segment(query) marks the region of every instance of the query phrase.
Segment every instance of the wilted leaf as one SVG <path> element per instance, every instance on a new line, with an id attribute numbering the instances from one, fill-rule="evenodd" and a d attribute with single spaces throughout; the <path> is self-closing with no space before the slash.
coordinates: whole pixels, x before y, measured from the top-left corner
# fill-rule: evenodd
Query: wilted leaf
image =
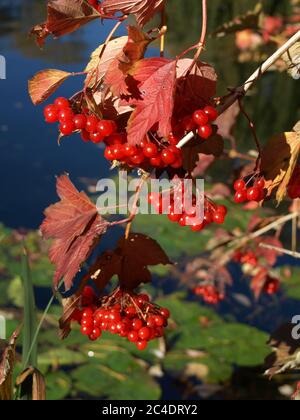
<path id="1" fill-rule="evenodd" d="M 37 25 L 31 30 L 31 34 L 36 36 L 37 42 L 41 47 L 44 43 L 45 40 L 51 33 L 55 38 L 75 31 L 84 25 L 94 20 L 103 16 L 85 0 L 48 0 L 48 5 L 47 22 Z"/>
<path id="2" fill-rule="evenodd" d="M 286 194 L 288 185 L 298 160 L 300 149 L 300 134 L 295 132 L 288 132 L 271 138 L 270 140 L 262 151 L 261 162 L 261 171 L 266 181 L 266 187 L 269 197 L 276 190 L 276 197 L 278 204 L 282 201 Z"/>
<path id="3" fill-rule="evenodd" d="M 156 13 L 160 11 L 164 5 L 165 0 L 103 0 L 102 6 L 106 13 L 111 14 L 121 12 L 125 15 L 130 14 L 134 14 L 140 26 L 144 26 L 154 15 Z"/>
<path id="4" fill-rule="evenodd" d="M 162 58 L 151 59 L 140 60 L 134 67 L 133 78 L 139 82 L 143 81 L 138 87 L 142 97 L 135 102 L 136 108 L 129 121 L 127 129 L 128 135 L 128 143 L 136 145 L 140 144 L 149 130 L 158 122 L 158 134 L 163 137 L 167 137 L 171 130 L 171 122 L 174 106 L 174 99 L 176 76 L 176 61 Z"/>
<path id="5" fill-rule="evenodd" d="M 96 207 L 84 192 L 79 192 L 74 186 L 67 175 L 62 175 L 57 180 L 57 191 L 61 201 L 49 207 L 45 212 L 46 217 L 41 227 L 42 235 L 47 239 L 53 238 L 54 242 L 50 249 L 49 256 L 52 263 L 56 265 L 56 270 L 54 278 L 55 288 L 63 277 L 67 291 L 71 287 L 75 276 L 92 251 L 99 241 L 102 234 L 106 232 L 108 224 L 99 214 Z"/>
<path id="6" fill-rule="evenodd" d="M 29 92 L 32 102 L 36 105 L 40 104 L 50 97 L 63 83 L 66 80 L 72 75 L 71 73 L 53 69 L 47 69 L 39 72 L 30 80 L 28 84 Z"/>
<path id="7" fill-rule="evenodd" d="M 0 340 L 0 400 L 11 400 L 13 395 L 13 389 L 12 378 L 15 362 L 16 353 L 15 352 L 16 346 L 16 342 L 20 333 L 20 329 L 17 329 L 13 334 L 8 343 L 7 344 L 4 340 Z"/>
<path id="8" fill-rule="evenodd" d="M 109 86 L 111 91 L 114 95 L 119 97 L 122 95 L 131 95 L 126 81 L 129 71 L 136 62 L 143 58 L 147 47 L 152 40 L 149 36 L 134 26 L 128 26 L 128 40 L 122 51 L 117 56 L 111 63 L 105 77 L 105 83 Z"/>
<path id="9" fill-rule="evenodd" d="M 34 401 L 42 401 L 46 400 L 46 385 L 44 377 L 38 369 L 31 367 L 29 367 L 19 375 L 16 381 L 16 385 L 21 387 L 21 398 L 24 394 L 28 398 L 32 399 Z"/>
<path id="10" fill-rule="evenodd" d="M 300 42 L 296 42 L 282 57 L 282 58 L 286 64 L 288 73 L 296 80 L 300 79 Z"/>
<path id="11" fill-rule="evenodd" d="M 287 371 L 296 369 L 297 371 L 300 367 L 300 339 L 297 340 L 293 338 L 292 330 L 295 326 L 292 324 L 285 324 L 272 334 L 268 344 L 272 347 L 273 351 L 271 355 L 267 357 L 266 362 L 267 371 L 264 373 L 271 378 L 275 375 L 287 372 Z"/>
<path id="12" fill-rule="evenodd" d="M 141 284 L 146 283 L 151 281 L 151 274 L 147 266 L 153 266 L 161 264 L 166 265 L 171 263 L 169 259 L 158 243 L 149 237 L 141 234 L 131 233 L 127 239 L 124 237 L 119 240 L 117 247 L 114 252 L 107 252 L 100 257 L 98 265 L 99 269 L 99 274 L 94 276 L 94 280 L 100 291 L 114 275 L 118 275 L 121 287 L 129 290 L 133 290 Z"/>
<path id="13" fill-rule="evenodd" d="M 255 9 L 250 11 L 243 15 L 235 17 L 232 21 L 225 23 L 219 27 L 214 31 L 212 35 L 220 37 L 233 33 L 247 29 L 254 29 L 258 30 L 260 26 L 260 18 L 262 11 L 262 4 L 258 3 L 255 8 Z"/>
<path id="14" fill-rule="evenodd" d="M 233 133 L 233 131 L 237 121 L 237 118 L 240 112 L 240 108 L 237 100 L 235 103 L 224 112 L 220 115 L 216 121 L 216 125 L 218 126 L 218 132 L 222 137 L 231 141 L 234 142 L 235 140 Z"/>
<path id="15" fill-rule="evenodd" d="M 81 296 L 73 295 L 72 296 L 68 298 L 62 299 L 63 313 L 63 314 L 59 320 L 59 328 L 60 326 L 59 336 L 61 339 L 65 339 L 68 336 L 71 331 L 71 324 L 72 316 L 74 312 L 78 305 Z"/>

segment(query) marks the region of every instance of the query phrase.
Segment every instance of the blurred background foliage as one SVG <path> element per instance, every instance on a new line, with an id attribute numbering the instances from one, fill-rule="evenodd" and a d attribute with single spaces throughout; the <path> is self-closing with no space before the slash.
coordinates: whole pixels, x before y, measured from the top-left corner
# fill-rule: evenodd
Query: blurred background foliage
<path id="1" fill-rule="evenodd" d="M 76 329 L 66 341 L 59 341 L 57 334 L 57 323 L 61 310 L 57 303 L 51 308 L 39 338 L 39 367 L 46 377 L 48 399 L 80 398 L 133 399 L 283 399 L 288 397 L 294 377 L 279 378 L 271 383 L 263 377 L 263 361 L 270 351 L 266 344 L 269 333 L 282 323 L 290 320 L 300 306 L 300 268 L 296 267 L 292 259 L 280 259 L 277 270 L 283 273 L 292 267 L 291 274 L 278 296 L 261 298 L 258 302 L 253 298 L 247 279 L 233 263 L 229 268 L 235 286 L 228 289 L 228 299 L 216 308 L 207 307 L 194 298 L 185 283 L 166 268 L 155 269 L 153 285 L 144 288 L 161 304 L 171 309 L 172 321 L 165 341 L 151 343 L 147 351 L 140 353 L 117 337 L 107 336 L 95 343 L 89 343 Z M 7 317 L 8 336 L 22 320 L 24 300 L 22 289 L 21 255 L 24 242 L 28 249 L 39 317 L 51 296 L 51 286 L 53 271 L 47 257 L 48 244 L 42 241 L 36 230 L 41 222 L 43 209 L 56 199 L 54 188 L 54 176 L 68 170 L 77 186 L 91 186 L 109 170 L 101 151 L 97 155 L 93 146 L 81 144 L 78 138 L 69 139 L 59 150 L 55 142 L 55 132 L 46 128 L 42 121 L 41 111 L 33 108 L 26 94 L 26 82 L 31 75 L 45 66 L 80 71 L 88 59 L 90 53 L 103 39 L 108 30 L 107 26 L 91 25 L 61 40 L 48 42 L 44 50 L 40 51 L 26 35 L 32 25 L 43 20 L 45 12 L 45 2 L 41 0 L 14 1 L 0 1 L 0 53 L 7 57 L 8 77 L 6 82 L 1 81 L 0 89 L 7 102 L 0 115 L 0 175 L 1 179 L 0 226 L 0 313 Z M 284 73 L 270 72 L 258 84 L 246 101 L 247 109 L 256 122 L 259 137 L 265 142 L 272 134 L 288 130 L 300 119 L 300 101 L 295 82 Z M 165 217 L 141 216 L 136 219 L 135 230 L 147 233 L 156 238 L 173 260 L 183 267 L 202 253 L 216 232 L 212 229 L 199 234 L 191 234 L 170 224 Z M 227 87 L 240 85 L 256 67 L 256 63 L 239 63 L 234 34 L 220 39 L 210 37 L 203 59 L 215 66 L 219 76 L 219 94 L 225 94 Z M 197 0 L 169 0 L 168 12 L 169 26 L 167 49 L 169 55 L 177 54 L 197 41 L 201 27 L 201 3 Z M 251 0 L 210 0 L 209 5 L 209 32 L 223 23 L 254 8 L 258 2 Z M 233 205 L 230 198 L 221 201 L 232 209 L 225 228 L 245 230 L 252 215 Z M 291 0 L 267 0 L 262 2 L 265 12 L 272 15 L 290 15 Z M 240 149 L 246 148 L 252 139 L 245 121 L 240 117 L 235 133 Z M 213 178 L 222 182 L 232 182 L 232 168 L 223 162 L 213 167 Z M 112 246 L 119 234 L 118 229 L 100 244 L 103 249 Z M 61 90 L 62 95 L 70 95 L 76 89 L 77 80 L 66 84 Z M 17 374 L 22 367 L 19 359 Z"/>

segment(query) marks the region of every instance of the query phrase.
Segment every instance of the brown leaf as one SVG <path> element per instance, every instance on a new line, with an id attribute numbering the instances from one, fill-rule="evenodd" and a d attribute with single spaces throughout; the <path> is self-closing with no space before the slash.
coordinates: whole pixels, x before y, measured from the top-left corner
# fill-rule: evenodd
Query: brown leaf
<path id="1" fill-rule="evenodd" d="M 220 115 L 216 121 L 216 125 L 218 126 L 218 133 L 224 138 L 229 140 L 233 142 L 235 141 L 235 138 L 233 134 L 233 131 L 237 121 L 237 118 L 240 112 L 240 108 L 237 100 L 235 103 L 224 112 Z"/>
<path id="2" fill-rule="evenodd" d="M 96 207 L 84 192 L 79 192 L 74 186 L 67 175 L 62 175 L 57 180 L 57 191 L 61 201 L 49 207 L 45 212 L 46 217 L 40 228 L 45 239 L 53 238 L 54 242 L 50 249 L 49 256 L 52 263 L 56 265 L 56 270 L 54 279 L 55 288 L 63 277 L 67 291 L 72 286 L 74 278 L 80 269 L 82 264 L 85 262 L 94 248 L 98 243 L 102 234 L 106 232 L 108 224 L 98 213 Z"/>
<path id="3" fill-rule="evenodd" d="M 87 0 L 48 0 L 47 17 L 46 22 L 35 26 L 30 33 L 36 36 L 37 43 L 41 46 L 43 46 L 45 40 L 51 33 L 55 38 L 75 31 L 84 25 L 94 20 L 105 16 L 101 16 L 97 10 L 88 4 Z"/>
<path id="4" fill-rule="evenodd" d="M 61 339 L 65 339 L 69 334 L 71 331 L 71 326 L 72 316 L 76 308 L 77 308 L 81 297 L 77 295 L 72 295 L 71 297 L 62 299 L 63 313 L 63 314 L 59 320 L 59 326 L 60 330 L 59 332 L 59 336 Z"/>
<path id="5" fill-rule="evenodd" d="M 105 82 L 109 87 L 111 91 L 115 96 L 119 97 L 123 95 L 131 95 L 126 81 L 129 71 L 136 62 L 143 58 L 147 47 L 152 40 L 146 33 L 144 33 L 139 29 L 133 26 L 128 26 L 128 40 L 122 51 L 118 55 L 111 63 L 105 77 Z"/>
<path id="6" fill-rule="evenodd" d="M 63 83 L 66 80 L 72 75 L 71 73 L 53 69 L 48 69 L 39 72 L 30 80 L 28 84 L 29 92 L 32 102 L 36 105 L 40 104 L 50 97 Z"/>
<path id="7" fill-rule="evenodd" d="M 139 25 L 143 26 L 153 17 L 155 13 L 159 12 L 162 8 L 164 6 L 165 0 L 103 0 L 102 6 L 106 13 L 113 14 L 121 11 L 125 15 L 130 14 L 134 14 L 136 18 Z"/>
<path id="8" fill-rule="evenodd" d="M 0 400 L 12 400 L 13 394 L 13 387 L 12 380 L 13 372 L 15 364 L 16 352 L 16 343 L 20 333 L 20 328 L 18 328 L 13 334 L 7 344 L 4 340 L 0 340 Z"/>
<path id="9" fill-rule="evenodd" d="M 114 252 L 105 252 L 99 261 L 98 266 L 100 271 L 98 275 L 95 275 L 94 280 L 97 286 L 102 290 L 111 278 L 116 274 L 119 278 L 120 286 L 128 290 L 133 290 L 141 284 L 151 282 L 151 274 L 147 266 L 153 266 L 161 264 L 171 264 L 170 260 L 157 242 L 149 237 L 142 234 L 131 233 L 127 239 L 124 237 L 119 240 L 117 247 Z"/>
<path id="10" fill-rule="evenodd" d="M 92 54 L 89 62 L 85 69 L 85 72 L 90 73 L 96 70 L 92 76 L 89 74 L 87 77 L 86 82 L 90 86 L 94 86 L 95 84 L 103 79 L 108 69 L 113 61 L 122 51 L 128 41 L 128 36 L 124 36 L 111 40 L 107 45 L 101 44 Z"/>
<path id="11" fill-rule="evenodd" d="M 223 139 L 220 135 L 216 134 L 208 140 L 204 141 L 198 138 L 199 137 L 195 138 L 182 148 L 183 154 L 183 167 L 188 173 L 192 173 L 196 167 L 202 154 L 210 156 L 219 157 L 222 155 L 224 148 L 224 143 Z"/>
<path id="12" fill-rule="evenodd" d="M 263 150 L 261 158 L 261 171 L 264 176 L 266 181 L 267 197 L 270 197 L 275 190 L 276 192 L 276 199 L 279 205 L 281 201 L 282 201 L 286 194 L 288 185 L 298 160 L 300 151 L 300 134 L 295 132 L 288 132 L 271 138 Z"/>
<path id="13" fill-rule="evenodd" d="M 24 371 L 20 374 L 16 380 L 16 385 L 21 387 L 21 395 L 31 395 L 31 399 L 34 401 L 42 401 L 46 400 L 46 385 L 44 377 L 38 369 L 30 367 Z"/>

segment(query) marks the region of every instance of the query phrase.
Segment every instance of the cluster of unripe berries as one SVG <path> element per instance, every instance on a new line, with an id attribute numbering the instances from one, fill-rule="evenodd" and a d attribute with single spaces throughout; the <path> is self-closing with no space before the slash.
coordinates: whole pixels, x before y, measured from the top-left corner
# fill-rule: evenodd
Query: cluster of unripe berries
<path id="1" fill-rule="evenodd" d="M 85 142 L 91 141 L 94 143 L 100 143 L 107 139 L 109 136 L 114 135 L 117 131 L 117 127 L 115 122 L 111 120 L 100 120 L 94 115 L 86 115 L 82 113 L 76 114 L 73 111 L 68 99 L 62 97 L 56 99 L 54 103 L 46 106 L 44 112 L 45 119 L 47 123 L 59 123 L 59 131 L 61 135 L 68 136 L 80 130 L 82 138 Z"/>
<path id="2" fill-rule="evenodd" d="M 157 214 L 162 214 L 167 213 L 167 217 L 171 222 L 176 223 L 183 227 L 189 227 L 194 232 L 202 231 L 206 227 L 212 223 L 220 224 L 224 224 L 227 213 L 227 208 L 223 205 L 217 205 L 210 200 L 205 195 L 204 200 L 204 210 L 203 219 L 198 220 L 197 209 L 196 210 L 197 202 L 197 198 L 195 194 L 192 194 L 191 203 L 192 205 L 190 209 L 185 209 L 185 203 L 184 184 L 180 187 L 172 192 L 168 198 L 168 203 L 165 203 L 164 195 L 161 193 L 152 193 L 148 195 L 148 201 L 155 210 Z"/>
<path id="3" fill-rule="evenodd" d="M 249 201 L 260 202 L 265 198 L 265 182 L 263 178 L 259 178 L 254 181 L 253 186 L 248 186 L 246 182 L 242 179 L 237 180 L 234 184 L 235 195 L 234 196 L 234 201 L 239 204 Z"/>
<path id="4" fill-rule="evenodd" d="M 198 285 L 193 289 L 193 293 L 197 296 L 201 296 L 205 302 L 211 305 L 215 305 L 219 303 L 225 299 L 225 298 L 224 294 L 220 293 L 218 289 L 213 285 Z"/>
<path id="5" fill-rule="evenodd" d="M 101 337 L 102 332 L 106 331 L 112 334 L 122 337 L 135 344 L 138 350 L 146 350 L 148 342 L 164 335 L 164 330 L 167 326 L 170 313 L 168 309 L 160 307 L 150 302 L 149 296 L 145 294 L 139 294 L 127 293 L 118 289 L 111 295 L 104 298 L 99 301 L 92 288 L 86 287 L 83 292 L 82 297 L 82 309 L 77 309 L 73 314 L 72 319 L 81 325 L 81 333 L 89 337 L 90 341 L 95 341 Z"/>
<path id="6" fill-rule="evenodd" d="M 292 176 L 287 189 L 288 195 L 290 198 L 294 200 L 295 199 L 300 198 L 300 165 L 297 165 L 295 168 Z"/>

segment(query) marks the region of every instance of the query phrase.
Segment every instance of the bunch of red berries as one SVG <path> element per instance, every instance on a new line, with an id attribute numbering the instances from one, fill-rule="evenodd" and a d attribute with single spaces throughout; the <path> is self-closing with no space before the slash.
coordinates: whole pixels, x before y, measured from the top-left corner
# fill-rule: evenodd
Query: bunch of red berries
<path id="1" fill-rule="evenodd" d="M 291 178 L 287 189 L 288 195 L 292 200 L 299 198 L 300 198 L 300 165 L 297 165 L 294 170 L 293 174 Z"/>
<path id="2" fill-rule="evenodd" d="M 253 186 L 248 186 L 249 182 L 247 183 L 242 179 L 237 180 L 234 184 L 234 188 L 235 192 L 234 201 L 239 204 L 248 201 L 253 201 L 258 202 L 262 201 L 265 197 L 265 182 L 263 178 L 259 178 L 254 181 Z"/>
<path id="3" fill-rule="evenodd" d="M 112 161 L 116 160 L 130 167 L 142 167 L 140 166 L 155 168 L 162 168 L 171 167 L 175 169 L 181 168 L 183 163 L 182 150 L 172 145 L 164 145 L 156 144 L 148 140 L 143 141 L 139 146 L 130 145 L 127 141 L 126 133 L 123 135 L 118 137 L 112 136 L 108 139 L 107 146 L 104 154 L 107 160 Z"/>
<path id="4" fill-rule="evenodd" d="M 258 259 L 254 252 L 250 250 L 247 250 L 245 253 L 239 250 L 237 251 L 236 251 L 233 257 L 233 261 L 239 263 L 244 264 L 248 264 L 255 267 L 256 266 L 258 265 Z"/>
<path id="5" fill-rule="evenodd" d="M 97 144 L 103 142 L 108 137 L 116 133 L 117 131 L 117 127 L 115 122 L 110 120 L 100 120 L 94 115 L 87 115 L 83 113 L 75 114 L 68 99 L 62 97 L 56 99 L 54 103 L 46 106 L 44 112 L 45 119 L 47 123 L 59 123 L 59 131 L 63 136 L 68 136 L 76 132 L 81 131 L 82 138 L 85 142 L 90 141 Z"/>
<path id="6" fill-rule="evenodd" d="M 169 310 L 158 306 L 150 302 L 149 296 L 145 294 L 136 294 L 125 292 L 118 288 L 109 296 L 107 296 L 100 300 L 96 299 L 94 293 L 91 288 L 85 288 L 83 292 L 82 305 L 82 310 L 77 309 L 73 314 L 72 319 L 78 321 L 81 326 L 81 333 L 89 337 L 90 341 L 94 341 L 101 337 L 103 330 L 128 339 L 130 342 L 135 343 L 138 350 L 145 350 L 149 341 L 163 336 L 165 327 L 167 327 L 170 314 Z"/>
<path id="7" fill-rule="evenodd" d="M 193 122 L 196 124 L 197 128 L 197 132 L 200 138 L 206 140 L 212 136 L 214 129 L 213 131 L 212 122 L 214 122 L 218 117 L 218 111 L 214 108 L 211 106 L 207 106 L 203 109 L 200 109 L 195 111 L 192 118 Z"/>
<path id="8" fill-rule="evenodd" d="M 215 305 L 219 303 L 225 299 L 225 298 L 224 294 L 220 293 L 216 287 L 212 285 L 198 285 L 200 286 L 196 286 L 193 290 L 193 293 L 197 296 L 201 296 L 206 303 L 213 305 Z"/>
<path id="9" fill-rule="evenodd" d="M 169 220 L 174 223 L 178 223 L 180 226 L 185 227 L 189 226 L 194 233 L 202 230 L 211 223 L 224 224 L 227 213 L 227 208 L 223 205 L 217 205 L 205 196 L 204 199 L 204 214 L 202 220 L 198 220 L 197 211 L 195 207 L 197 204 L 197 196 L 192 193 L 191 202 L 192 205 L 190 209 L 185 209 L 184 184 L 181 187 L 171 192 L 168 204 L 164 203 L 164 195 L 161 193 L 153 193 L 148 195 L 148 202 L 151 204 L 158 214 L 163 214 L 165 211 Z"/>

